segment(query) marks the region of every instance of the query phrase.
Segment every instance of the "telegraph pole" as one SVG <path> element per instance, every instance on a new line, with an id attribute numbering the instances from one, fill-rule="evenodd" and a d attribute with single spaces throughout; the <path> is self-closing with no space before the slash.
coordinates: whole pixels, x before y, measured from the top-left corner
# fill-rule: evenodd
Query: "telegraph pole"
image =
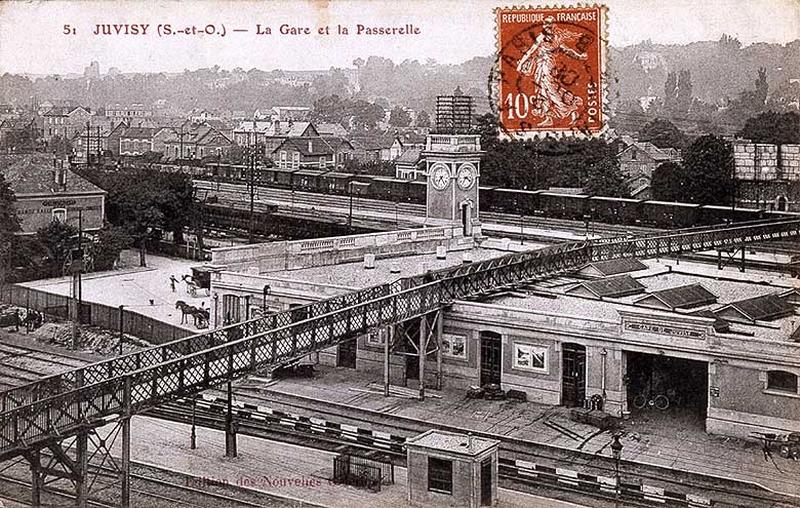
<path id="1" fill-rule="evenodd" d="M 249 175 L 248 182 L 249 180 L 249 192 L 250 196 L 249 209 L 249 244 L 255 244 L 254 231 L 254 177 L 256 154 L 256 148 L 252 141 L 249 144 L 249 155 L 248 159 Z M 255 128 L 255 121 L 254 126 Z"/>

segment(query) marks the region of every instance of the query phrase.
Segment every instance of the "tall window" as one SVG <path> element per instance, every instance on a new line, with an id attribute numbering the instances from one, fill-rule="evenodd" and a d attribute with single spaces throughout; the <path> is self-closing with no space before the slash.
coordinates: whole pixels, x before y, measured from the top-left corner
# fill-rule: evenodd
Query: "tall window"
<path id="1" fill-rule="evenodd" d="M 453 484 L 453 473 L 452 468 L 453 464 L 451 460 L 429 457 L 428 462 L 428 490 L 443 493 L 452 494 Z"/>
<path id="2" fill-rule="evenodd" d="M 781 391 L 796 394 L 798 391 L 798 376 L 792 373 L 784 371 L 769 371 L 767 375 L 767 388 L 771 390 Z"/>

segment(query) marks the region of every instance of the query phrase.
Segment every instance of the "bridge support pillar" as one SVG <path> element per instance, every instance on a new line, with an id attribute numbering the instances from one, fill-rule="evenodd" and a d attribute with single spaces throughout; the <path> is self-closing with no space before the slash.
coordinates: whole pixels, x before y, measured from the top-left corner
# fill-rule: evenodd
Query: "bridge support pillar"
<path id="1" fill-rule="evenodd" d="M 384 363 L 383 367 L 384 383 L 384 397 L 390 397 L 390 357 L 391 345 L 394 339 L 395 329 L 394 324 L 387 327 L 384 346 Z"/>
<path id="2" fill-rule="evenodd" d="M 126 377 L 125 382 L 123 400 L 124 409 L 123 417 L 120 423 L 122 436 L 121 451 L 120 479 L 121 485 L 121 499 L 120 504 L 122 508 L 130 508 L 130 465 L 131 419 L 131 385 L 130 378 Z"/>
<path id="3" fill-rule="evenodd" d="M 76 435 L 75 448 L 76 452 L 75 465 L 75 478 L 76 506 L 79 508 L 86 508 L 88 504 L 88 493 L 89 489 L 88 466 L 89 453 L 88 446 L 88 431 L 83 431 Z"/>
<path id="4" fill-rule="evenodd" d="M 443 385 L 442 354 L 442 344 L 443 322 L 443 311 L 441 310 L 436 314 L 435 331 L 435 336 L 437 349 L 436 350 L 437 373 L 436 388 L 438 390 L 442 390 Z"/>
<path id="5" fill-rule="evenodd" d="M 26 457 L 30 465 L 31 475 L 31 506 L 41 506 L 41 492 L 44 482 L 44 477 L 41 462 L 41 454 L 39 450 L 31 451 Z"/>
<path id="6" fill-rule="evenodd" d="M 427 352 L 428 338 L 429 334 L 428 329 L 428 323 L 427 316 L 423 315 L 420 319 L 419 342 L 419 397 L 421 401 L 424 401 L 425 395 L 425 368 Z"/>
<path id="7" fill-rule="evenodd" d="M 233 419 L 232 392 L 232 382 L 227 382 L 227 409 L 225 425 L 225 456 L 231 458 L 237 457 L 237 438 L 236 431 Z"/>

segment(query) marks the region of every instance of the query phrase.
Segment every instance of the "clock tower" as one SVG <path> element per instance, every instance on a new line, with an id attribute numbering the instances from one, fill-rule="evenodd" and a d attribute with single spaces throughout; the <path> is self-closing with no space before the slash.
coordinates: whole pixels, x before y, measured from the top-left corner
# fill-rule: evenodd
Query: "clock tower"
<path id="1" fill-rule="evenodd" d="M 458 94 L 458 88 L 454 96 L 438 96 L 437 103 L 436 130 L 427 136 L 425 151 L 421 152 L 425 161 L 427 173 L 427 202 L 426 217 L 431 224 L 442 221 L 461 224 L 465 236 L 480 235 L 479 210 L 479 193 L 480 161 L 482 154 L 479 135 L 472 133 L 471 125 L 472 109 L 472 97 Z"/>

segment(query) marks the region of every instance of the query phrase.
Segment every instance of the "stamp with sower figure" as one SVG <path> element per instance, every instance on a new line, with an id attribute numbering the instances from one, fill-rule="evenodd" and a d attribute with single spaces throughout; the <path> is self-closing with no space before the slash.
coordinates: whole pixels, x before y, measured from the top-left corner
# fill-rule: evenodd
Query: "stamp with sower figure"
<path id="1" fill-rule="evenodd" d="M 500 131 L 508 137 L 522 139 L 548 136 L 589 138 L 600 135 L 606 129 L 604 86 L 605 59 L 607 53 L 605 31 L 606 7 L 594 6 L 539 8 L 496 8 L 498 55 L 494 81 L 491 85 L 496 95 L 492 101 L 497 108 Z"/>

